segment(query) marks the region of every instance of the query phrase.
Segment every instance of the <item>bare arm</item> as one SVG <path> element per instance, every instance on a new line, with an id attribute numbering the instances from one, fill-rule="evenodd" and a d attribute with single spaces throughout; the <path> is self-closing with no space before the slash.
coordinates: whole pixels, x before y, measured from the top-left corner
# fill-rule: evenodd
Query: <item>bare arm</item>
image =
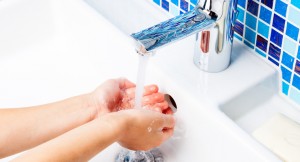
<path id="1" fill-rule="evenodd" d="M 114 79 L 107 81 L 101 85 L 94 91 L 90 93 L 74 97 L 50 104 L 25 108 L 9 109 L 0 109 L 0 148 L 6 148 L 4 149 L 0 149 L 0 158 L 1 158 L 29 149 L 41 144 L 77 127 L 95 119 L 107 113 L 133 107 L 135 85 L 126 79 Z M 162 110 L 168 108 L 168 106 L 161 93 L 158 93 L 158 87 L 153 85 L 145 88 L 144 100 L 145 99 L 144 105 L 148 105 L 158 107 Z"/>
<path id="2" fill-rule="evenodd" d="M 0 131 L 1 129 L 0 138 L 0 147 L 6 149 L 0 149 L 0 158 L 28 149 L 40 144 L 68 131 L 85 123 L 90 121 L 94 118 L 95 110 L 88 106 L 86 101 L 87 95 L 83 95 L 74 97 L 61 101 L 50 104 L 32 107 L 25 108 L 9 109 L 0 109 Z"/>
<path id="3" fill-rule="evenodd" d="M 173 128 L 175 123 L 174 118 L 170 115 L 165 115 L 161 113 L 149 110 L 136 109 L 134 110 L 125 110 L 108 114 L 102 117 L 70 131 L 62 135 L 29 151 L 29 152 L 13 161 L 87 161 L 111 144 L 115 142 L 118 142 L 125 147 L 136 150 L 147 150 L 152 148 L 158 146 L 169 138 L 173 133 Z M 148 127 L 152 128 L 151 132 L 148 131 Z"/>

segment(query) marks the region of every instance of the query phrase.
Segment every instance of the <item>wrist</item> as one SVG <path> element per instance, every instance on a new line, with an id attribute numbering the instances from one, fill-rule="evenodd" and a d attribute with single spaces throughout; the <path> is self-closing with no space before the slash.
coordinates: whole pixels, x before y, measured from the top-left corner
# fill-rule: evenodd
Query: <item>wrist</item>
<path id="1" fill-rule="evenodd" d="M 87 93 L 89 94 L 85 94 L 78 96 L 80 99 L 81 105 L 81 109 L 86 112 L 87 117 L 88 121 L 91 121 L 97 118 L 98 115 L 97 106 L 94 105 L 96 104 L 92 101 L 91 96 L 91 94 Z"/>
<path id="2" fill-rule="evenodd" d="M 101 116 L 102 117 L 95 120 L 100 120 L 108 125 L 109 125 L 109 127 L 113 133 L 115 141 L 119 141 L 125 135 L 126 137 L 126 134 L 124 134 L 128 129 L 130 118 L 127 114 L 126 116 L 126 112 L 120 111 L 116 112 L 109 113 L 105 115 Z"/>

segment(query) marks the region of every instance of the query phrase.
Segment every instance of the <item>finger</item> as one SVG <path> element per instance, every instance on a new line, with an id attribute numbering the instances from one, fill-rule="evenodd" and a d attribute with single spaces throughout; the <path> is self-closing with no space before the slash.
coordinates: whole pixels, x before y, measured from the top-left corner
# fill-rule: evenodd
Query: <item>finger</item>
<path id="1" fill-rule="evenodd" d="M 159 92 L 158 91 L 158 86 L 156 85 L 149 85 L 144 87 L 144 91 L 143 95 L 146 96 L 151 94 Z"/>
<path id="2" fill-rule="evenodd" d="M 161 113 L 162 113 L 162 109 L 159 107 L 149 106 L 151 105 L 145 105 L 147 106 L 143 106 L 143 108 L 154 111 Z"/>
<path id="3" fill-rule="evenodd" d="M 161 111 L 163 111 L 169 108 L 168 102 L 166 101 L 162 101 L 164 102 L 155 103 L 153 107 L 157 107 L 161 108 Z"/>
<path id="4" fill-rule="evenodd" d="M 143 97 L 143 105 L 151 104 L 160 103 L 158 102 L 163 102 L 164 100 L 164 95 L 161 93 L 156 93 L 146 96 Z"/>
<path id="5" fill-rule="evenodd" d="M 164 112 L 161 113 L 169 115 L 175 114 L 174 113 L 171 108 L 168 108 L 162 111 Z"/>
<path id="6" fill-rule="evenodd" d="M 164 129 L 167 128 L 174 128 L 175 124 L 175 119 L 173 115 L 163 115 L 163 120 L 164 120 L 162 129 L 163 127 Z"/>
<path id="7" fill-rule="evenodd" d="M 171 137 L 174 133 L 174 129 L 164 129 L 162 130 L 163 132 L 163 141 L 165 141 Z"/>
<path id="8" fill-rule="evenodd" d="M 147 109 L 156 111 L 161 113 L 167 109 L 169 108 L 168 103 L 165 101 L 160 103 L 156 103 L 153 105 L 148 105 L 150 104 L 146 105 L 143 105 L 143 107 Z"/>
<path id="9" fill-rule="evenodd" d="M 151 95 L 151 94 L 159 92 L 158 91 L 158 87 L 155 85 L 147 85 L 149 86 L 145 86 L 144 89 L 143 96 Z M 125 90 L 125 93 L 128 97 L 133 98 L 135 97 L 136 88 L 134 87 L 130 88 L 129 88 Z"/>
<path id="10" fill-rule="evenodd" d="M 136 85 L 132 82 L 125 78 L 121 78 L 117 79 L 117 80 L 119 84 L 119 88 L 122 89 L 126 89 L 135 87 Z"/>

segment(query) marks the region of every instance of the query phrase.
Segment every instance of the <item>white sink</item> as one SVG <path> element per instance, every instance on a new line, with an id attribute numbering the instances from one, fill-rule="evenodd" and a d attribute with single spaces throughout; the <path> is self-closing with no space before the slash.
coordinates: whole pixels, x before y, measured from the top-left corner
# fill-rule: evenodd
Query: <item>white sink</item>
<path id="1" fill-rule="evenodd" d="M 138 57 L 131 44 L 128 34 L 135 32 L 155 24 L 170 17 L 155 6 L 149 1 L 129 0 L 125 1 L 119 0 L 100 0 L 96 1 L 86 0 L 90 3 L 100 4 L 99 10 L 101 14 L 92 9 L 84 0 L 11 0 L 9 1 L 0 1 L 0 22 L 5 25 L 0 25 L 0 43 L 5 45 L 0 51 L 0 100 L 0 107 L 14 107 L 27 106 L 52 102 L 92 90 L 106 79 L 124 76 L 135 82 L 138 63 Z M 251 95 L 250 89 L 254 87 L 258 89 L 268 81 L 277 76 L 277 72 L 249 51 L 241 44 L 235 42 L 231 64 L 228 69 L 220 73 L 211 74 L 200 71 L 192 63 L 194 37 L 190 37 L 160 49 L 150 60 L 145 82 L 158 84 L 162 92 L 168 93 L 175 99 L 178 109 L 176 116 L 178 120 L 174 137 L 160 147 L 166 162 L 198 161 L 217 162 L 222 161 L 226 162 L 281 161 L 275 155 L 256 141 L 247 132 L 249 126 L 243 126 L 239 120 L 248 110 L 253 109 L 252 105 L 242 112 L 237 111 L 240 106 L 239 102 Z M 120 149 L 119 144 L 113 144 L 90 161 L 99 161 L 112 162 Z M 256 107 L 263 106 L 258 99 L 252 102 Z M 269 98 L 276 97 L 273 91 L 263 97 Z M 6 161 L 14 157 L 13 156 L 0 161 Z M 108 22 L 104 17 L 110 18 Z"/>

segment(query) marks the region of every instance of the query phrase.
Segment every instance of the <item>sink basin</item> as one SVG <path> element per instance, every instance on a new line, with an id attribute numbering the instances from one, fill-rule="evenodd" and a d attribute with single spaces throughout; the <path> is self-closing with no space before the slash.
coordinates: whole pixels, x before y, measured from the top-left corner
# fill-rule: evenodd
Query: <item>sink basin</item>
<path id="1" fill-rule="evenodd" d="M 0 38 L 0 43 L 5 45 L 0 51 L 0 72 L 1 76 L 0 95 L 1 100 L 0 107 L 20 107 L 48 103 L 90 91 L 108 78 L 123 77 L 135 81 L 138 64 L 138 57 L 133 48 L 129 34 L 150 26 L 171 17 L 160 10 L 149 1 L 131 0 L 126 1 L 118 0 L 107 1 L 103 0 L 27 0 L 26 3 L 20 0 L 11 0 L 9 1 L 0 1 L 0 21 L 7 25 L 0 26 L 0 34 L 5 36 Z M 238 42 L 234 42 L 234 46 L 231 64 L 228 69 L 221 73 L 207 73 L 200 71 L 193 64 L 193 51 L 194 37 L 192 36 L 160 49 L 150 60 L 146 75 L 146 84 L 158 84 L 161 91 L 172 96 L 176 102 L 178 108 L 176 114 L 177 124 L 174 136 L 160 147 L 166 162 L 198 161 L 223 162 L 282 161 L 248 134 L 267 118 L 262 116 L 260 122 L 247 125 L 254 118 L 248 113 L 257 110 L 254 114 L 260 114 L 261 108 L 266 109 L 265 103 L 258 99 L 267 100 L 271 103 L 277 105 L 278 98 L 276 87 L 277 71 L 254 55 Z M 100 161 L 113 162 L 121 148 L 118 144 L 113 144 L 90 161 Z M 252 99 L 250 104 L 241 108 L 241 103 L 250 97 Z M 251 90 L 261 91 L 261 99 Z M 13 156 L 0 161 L 8 161 L 16 156 Z"/>
<path id="2" fill-rule="evenodd" d="M 275 75 L 269 78 L 250 88 L 242 93 L 238 96 L 221 105 L 220 104 L 220 109 L 229 117 L 234 121 L 242 128 L 247 132 L 251 134 L 264 123 L 273 116 L 278 113 L 280 113 L 299 123 L 300 123 L 300 114 L 299 107 L 293 103 L 291 103 L 284 99 L 285 98 L 278 93 L 279 82 L 278 84 L 279 78 Z"/>

